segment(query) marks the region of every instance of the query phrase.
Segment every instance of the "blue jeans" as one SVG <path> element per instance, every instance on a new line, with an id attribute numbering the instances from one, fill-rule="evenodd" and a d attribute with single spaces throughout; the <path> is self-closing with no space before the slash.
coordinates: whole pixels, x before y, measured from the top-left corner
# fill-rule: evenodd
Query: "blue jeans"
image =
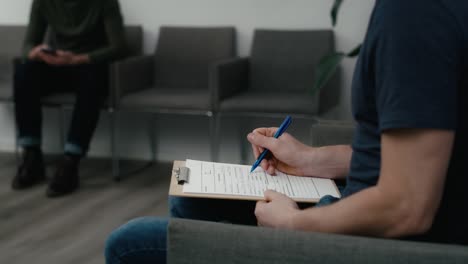
<path id="1" fill-rule="evenodd" d="M 166 263 L 166 246 L 168 218 L 145 217 L 133 220 L 113 231 L 109 237 L 106 244 L 105 255 L 107 264 L 134 263 L 142 264 L 151 263 Z M 207 199 L 184 198 L 176 197 L 169 197 L 169 208 L 171 217 L 221 222 L 227 222 L 235 224 L 254 225 L 257 223 L 254 211 L 256 203 L 249 201 L 243 201 Z M 327 195 L 315 206 L 324 206 L 334 202 L 338 199 Z M 299 205 L 303 208 L 311 205 Z"/>

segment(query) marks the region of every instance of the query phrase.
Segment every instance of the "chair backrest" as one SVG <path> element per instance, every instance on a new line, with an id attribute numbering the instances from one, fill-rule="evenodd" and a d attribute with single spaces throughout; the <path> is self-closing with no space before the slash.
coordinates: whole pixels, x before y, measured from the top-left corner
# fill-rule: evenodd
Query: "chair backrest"
<path id="1" fill-rule="evenodd" d="M 275 91 L 302 92 L 306 93 L 313 85 L 315 80 L 315 68 L 322 57 L 334 51 L 334 36 L 333 31 L 329 30 L 256 30 L 254 34 L 254 38 L 252 47 L 249 74 L 250 78 L 249 89 L 256 91 Z"/>
<path id="2" fill-rule="evenodd" d="M 25 34 L 26 30 L 26 26 L 22 25 L 0 25 L 0 34 L 1 38 L 0 45 L 0 81 L 3 82 L 7 81 L 11 81 L 13 74 L 13 58 L 20 56 L 22 52 L 22 48 Z M 5 86 L 4 88 L 12 89 L 9 87 Z"/>
<path id="3" fill-rule="evenodd" d="M 212 64 L 217 61 L 234 57 L 236 55 L 235 42 L 235 31 L 234 27 L 174 27 L 164 26 L 160 28 L 158 41 L 155 54 L 155 81 L 156 87 L 167 88 L 202 90 L 208 90 L 209 69 Z"/>
<path id="4" fill-rule="evenodd" d="M 10 57 L 10 58 L 21 55 L 23 44 L 24 39 L 26 31 L 26 26 L 22 25 L 0 25 L 0 34 L 1 38 L 0 45 L 0 56 L 5 57 Z"/>

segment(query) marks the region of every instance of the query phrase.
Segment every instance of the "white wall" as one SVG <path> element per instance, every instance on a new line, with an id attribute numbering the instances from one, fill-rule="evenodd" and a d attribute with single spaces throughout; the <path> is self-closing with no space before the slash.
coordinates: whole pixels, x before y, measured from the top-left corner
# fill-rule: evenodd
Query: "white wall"
<path id="1" fill-rule="evenodd" d="M 145 31 L 145 53 L 151 53 L 154 49 L 160 25 L 235 25 L 238 33 L 238 50 L 241 55 L 248 55 L 254 28 L 314 29 L 331 28 L 329 14 L 333 0 L 221 0 L 120 0 L 126 24 L 143 24 Z M 165 126 L 159 125 L 158 158 L 165 160 L 189 157 L 208 158 L 206 145 L 207 139 L 204 129 L 195 129 L 189 145 L 187 145 L 185 134 L 188 127 L 209 125 L 205 119 L 196 117 L 160 116 L 160 123 L 165 122 Z M 343 5 L 336 30 L 337 50 L 350 50 L 363 39 L 374 0 L 346 0 Z M 124 114 L 121 128 L 121 150 L 127 157 L 140 158 L 147 158 L 148 154 L 144 128 L 147 118 Z M 31 0 L 0 0 L 0 24 L 26 24 Z M 350 87 L 355 60 L 347 60 L 343 64 L 340 105 L 328 117 L 336 119 L 350 119 Z M 14 145 L 14 127 L 12 107 L 3 105 L 0 109 L 0 150 L 12 150 Z M 238 135 L 231 131 L 241 125 L 243 121 L 226 120 L 224 132 L 227 136 L 223 137 L 222 160 L 236 161 L 238 154 Z M 60 151 L 56 130 L 57 112 L 47 110 L 44 128 L 44 146 L 47 151 Z M 108 154 L 107 118 L 103 115 L 90 154 L 99 156 Z M 299 138 L 307 139 L 306 124 L 297 124 L 296 127 L 304 127 L 297 131 Z M 256 120 L 255 125 L 271 121 Z M 273 120 L 271 126 L 279 121 Z M 181 129 L 180 133 L 173 131 Z"/>

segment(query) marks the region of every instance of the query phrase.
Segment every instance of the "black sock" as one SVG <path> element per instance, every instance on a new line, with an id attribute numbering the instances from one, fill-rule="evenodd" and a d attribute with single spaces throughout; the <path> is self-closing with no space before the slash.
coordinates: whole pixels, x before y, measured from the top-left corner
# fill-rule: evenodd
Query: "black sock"
<path id="1" fill-rule="evenodd" d="M 34 153 L 41 153 L 41 148 L 38 146 L 26 146 L 24 147 L 23 148 L 24 152 L 27 153 L 25 152 Z"/>

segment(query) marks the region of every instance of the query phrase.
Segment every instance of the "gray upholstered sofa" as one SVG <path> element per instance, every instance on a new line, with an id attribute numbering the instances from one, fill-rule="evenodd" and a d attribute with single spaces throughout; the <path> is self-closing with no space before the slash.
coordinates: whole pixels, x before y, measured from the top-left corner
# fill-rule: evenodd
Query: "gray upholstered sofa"
<path id="1" fill-rule="evenodd" d="M 169 225 L 168 236 L 168 264 L 192 264 L 217 263 L 230 264 L 238 263 L 247 264 L 254 263 L 277 264 L 290 263 L 351 264 L 377 263 L 381 264 L 422 263 L 426 264 L 437 263 L 455 263 L 464 264 L 468 263 L 468 247 L 462 246 L 435 244 L 359 237 L 280 230 L 266 228 L 177 219 L 172 219 Z"/>
<path id="2" fill-rule="evenodd" d="M 224 263 L 222 264 L 239 263 L 245 264 L 256 263 L 274 264 L 279 263 L 319 263 L 323 264 L 332 263 L 350 264 L 355 263 L 390 263 L 394 264 L 407 263 L 422 263 L 426 264 L 435 263 L 468 263 L 468 246 L 447 245 L 349 236 L 302 232 L 208 222 L 177 219 L 172 219 L 169 224 L 168 241 L 168 263 L 179 264 Z M 351 142 L 354 127 L 353 123 L 320 120 L 311 130 L 312 144 L 316 146 L 334 144 L 346 144 Z"/>

